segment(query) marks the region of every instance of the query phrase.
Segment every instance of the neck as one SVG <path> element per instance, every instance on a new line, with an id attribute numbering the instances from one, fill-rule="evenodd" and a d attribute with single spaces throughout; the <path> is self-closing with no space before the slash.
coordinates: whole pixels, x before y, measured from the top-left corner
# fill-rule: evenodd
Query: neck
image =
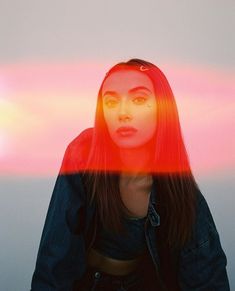
<path id="1" fill-rule="evenodd" d="M 130 149 L 121 148 L 119 154 L 120 152 L 120 157 L 123 164 L 123 171 L 126 175 L 137 176 L 143 175 L 145 173 L 146 175 L 147 169 L 147 165 L 149 164 L 150 154 L 149 149 L 145 147 L 132 148 Z"/>

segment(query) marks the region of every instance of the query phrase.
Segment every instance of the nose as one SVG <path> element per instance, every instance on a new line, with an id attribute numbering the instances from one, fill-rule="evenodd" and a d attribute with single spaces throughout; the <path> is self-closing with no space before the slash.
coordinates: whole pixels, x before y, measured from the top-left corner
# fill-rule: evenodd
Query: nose
<path id="1" fill-rule="evenodd" d="M 128 104 L 128 100 L 123 99 L 120 103 L 119 112 L 119 121 L 131 120 L 132 118 L 130 113 L 130 109 Z"/>

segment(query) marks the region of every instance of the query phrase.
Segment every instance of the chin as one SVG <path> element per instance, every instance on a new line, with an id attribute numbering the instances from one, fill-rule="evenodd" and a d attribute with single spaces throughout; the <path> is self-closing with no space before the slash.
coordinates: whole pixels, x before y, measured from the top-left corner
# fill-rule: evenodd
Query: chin
<path id="1" fill-rule="evenodd" d="M 141 147 L 145 145 L 145 143 L 129 142 L 125 142 L 115 141 L 115 143 L 119 148 L 128 149 L 137 148 Z"/>

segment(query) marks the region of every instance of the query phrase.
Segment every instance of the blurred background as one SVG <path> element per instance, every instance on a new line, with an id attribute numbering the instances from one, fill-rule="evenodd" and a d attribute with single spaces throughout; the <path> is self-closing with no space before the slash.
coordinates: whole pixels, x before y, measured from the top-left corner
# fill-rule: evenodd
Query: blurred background
<path id="1" fill-rule="evenodd" d="M 60 1 L 1 0 L 0 5 L 0 32 L 1 36 L 0 55 L 0 223 L 1 230 L 0 250 L 0 290 L 17 291 L 29 290 L 42 230 L 50 199 L 66 147 L 82 130 L 93 125 L 96 101 L 99 87 L 108 69 L 118 62 L 134 58 L 141 58 L 156 64 L 165 74 L 173 90 L 177 103 L 184 139 L 189 155 L 193 172 L 213 215 L 228 262 L 227 269 L 231 286 L 231 290 L 235 290 L 235 229 L 233 221 L 235 178 L 235 137 L 234 132 L 235 118 L 235 42 L 234 38 L 235 16 L 235 1 L 202 0 L 192 1 L 181 0 L 177 1 L 138 0 Z"/>

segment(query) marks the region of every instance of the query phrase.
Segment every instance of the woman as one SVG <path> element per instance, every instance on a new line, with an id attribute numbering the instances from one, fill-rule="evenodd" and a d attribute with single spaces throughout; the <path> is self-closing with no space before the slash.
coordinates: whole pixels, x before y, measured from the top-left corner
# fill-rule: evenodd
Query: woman
<path id="1" fill-rule="evenodd" d="M 221 246 L 219 236 L 209 208 L 194 179 L 182 138 L 177 110 L 173 94 L 165 76 L 154 64 L 140 59 L 132 59 L 127 62 L 118 63 L 108 71 L 99 90 L 94 128 L 86 129 L 76 138 L 67 147 L 61 168 L 52 195 L 40 243 L 36 265 L 32 280 L 32 291 L 47 290 L 142 290 L 222 290 L 230 290 L 226 269 L 227 259 Z"/>

